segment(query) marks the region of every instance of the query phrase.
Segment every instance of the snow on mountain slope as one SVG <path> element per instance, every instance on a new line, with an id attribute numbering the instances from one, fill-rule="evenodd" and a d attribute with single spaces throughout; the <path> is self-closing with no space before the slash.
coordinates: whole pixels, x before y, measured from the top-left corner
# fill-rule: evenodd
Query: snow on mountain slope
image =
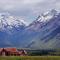
<path id="1" fill-rule="evenodd" d="M 43 13 L 37 21 L 44 22 L 48 21 L 52 18 L 57 16 L 58 14 L 58 12 L 56 10 L 52 9 L 53 10 Z"/>
<path id="2" fill-rule="evenodd" d="M 43 27 L 45 24 L 46 26 L 47 21 L 48 22 L 53 18 L 58 16 L 59 12 L 53 9 L 52 10 L 42 14 L 37 17 L 37 19 L 30 24 L 27 29 L 34 30 L 36 31 Z"/>
<path id="3" fill-rule="evenodd" d="M 0 30 L 3 29 L 1 30 L 8 29 L 12 29 L 14 27 L 26 26 L 28 24 L 26 22 L 19 17 L 12 16 L 8 13 L 0 13 Z"/>

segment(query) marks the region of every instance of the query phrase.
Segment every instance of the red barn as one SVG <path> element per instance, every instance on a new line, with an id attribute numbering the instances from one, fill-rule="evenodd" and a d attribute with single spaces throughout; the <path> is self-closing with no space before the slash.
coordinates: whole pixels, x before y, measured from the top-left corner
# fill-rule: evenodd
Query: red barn
<path id="1" fill-rule="evenodd" d="M 0 56 L 23 56 L 27 55 L 27 52 L 25 50 L 21 50 L 19 51 L 15 48 L 0 48 Z"/>

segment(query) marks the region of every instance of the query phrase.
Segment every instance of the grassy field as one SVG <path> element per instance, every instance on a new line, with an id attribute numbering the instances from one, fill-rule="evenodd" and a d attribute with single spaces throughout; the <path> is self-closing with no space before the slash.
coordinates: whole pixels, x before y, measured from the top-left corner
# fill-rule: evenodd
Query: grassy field
<path id="1" fill-rule="evenodd" d="M 24 56 L 18 57 L 12 56 L 8 57 L 6 56 L 4 57 L 0 57 L 0 60 L 60 60 L 60 56 Z"/>

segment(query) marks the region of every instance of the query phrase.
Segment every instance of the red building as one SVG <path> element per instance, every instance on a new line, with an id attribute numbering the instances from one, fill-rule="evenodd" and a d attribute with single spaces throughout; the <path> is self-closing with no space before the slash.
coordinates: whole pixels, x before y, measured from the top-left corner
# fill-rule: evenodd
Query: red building
<path id="1" fill-rule="evenodd" d="M 27 54 L 28 53 L 24 50 L 21 50 L 19 51 L 15 48 L 0 48 L 0 56 L 26 56 Z"/>

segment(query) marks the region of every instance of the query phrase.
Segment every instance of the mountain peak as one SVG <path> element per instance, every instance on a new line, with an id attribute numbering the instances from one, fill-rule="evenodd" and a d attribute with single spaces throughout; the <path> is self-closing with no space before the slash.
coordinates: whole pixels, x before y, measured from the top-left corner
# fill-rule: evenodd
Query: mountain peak
<path id="1" fill-rule="evenodd" d="M 54 9 L 51 10 L 46 12 L 38 16 L 38 17 L 37 21 L 41 22 L 45 22 L 50 20 L 52 18 L 57 16 L 58 15 L 58 11 Z"/>

